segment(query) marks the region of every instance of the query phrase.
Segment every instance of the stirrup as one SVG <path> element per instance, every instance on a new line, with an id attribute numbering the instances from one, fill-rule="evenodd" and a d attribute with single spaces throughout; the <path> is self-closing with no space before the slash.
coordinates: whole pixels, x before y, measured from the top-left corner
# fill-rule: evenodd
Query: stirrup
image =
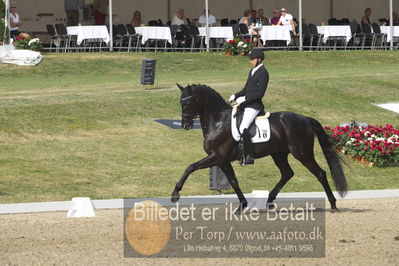
<path id="1" fill-rule="evenodd" d="M 254 164 L 254 159 L 249 155 L 245 155 L 243 156 L 242 156 L 240 160 L 240 164 L 241 166 L 246 165 Z"/>

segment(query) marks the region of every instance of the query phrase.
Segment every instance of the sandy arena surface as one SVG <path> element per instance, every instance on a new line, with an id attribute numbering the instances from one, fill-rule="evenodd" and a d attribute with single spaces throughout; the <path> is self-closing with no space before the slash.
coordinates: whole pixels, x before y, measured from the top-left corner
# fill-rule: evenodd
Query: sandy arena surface
<path id="1" fill-rule="evenodd" d="M 102 210 L 96 211 L 97 218 L 66 218 L 66 212 L 28 214 L 0 215 L 0 265 L 46 265 L 51 264 L 86 265 L 90 264 L 105 265 L 205 265 L 213 264 L 228 265 L 363 265 L 399 265 L 399 198 L 389 198 L 391 199 L 338 200 L 339 213 L 326 212 L 326 257 L 315 259 L 278 259 L 274 258 L 248 259 L 226 258 L 220 259 L 145 259 L 123 258 L 123 210 Z"/>

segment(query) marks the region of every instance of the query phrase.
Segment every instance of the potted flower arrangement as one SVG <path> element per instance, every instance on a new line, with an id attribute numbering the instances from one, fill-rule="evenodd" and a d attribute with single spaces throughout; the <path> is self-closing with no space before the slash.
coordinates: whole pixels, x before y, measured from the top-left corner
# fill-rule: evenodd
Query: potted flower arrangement
<path id="1" fill-rule="evenodd" d="M 238 55 L 236 54 L 242 55 L 246 55 L 253 47 L 253 42 L 248 38 L 241 40 L 239 37 L 235 39 L 224 42 L 222 49 L 226 54 L 227 55 Z"/>
<path id="2" fill-rule="evenodd" d="M 31 36 L 27 33 L 21 33 L 20 35 L 15 37 L 15 41 L 14 45 L 16 49 L 22 49 L 29 50 L 40 51 L 43 47 L 43 46 L 39 38 L 31 38 Z"/>
<path id="3" fill-rule="evenodd" d="M 243 40 L 238 42 L 237 45 L 237 50 L 238 54 L 243 55 L 247 55 L 251 49 L 252 49 L 254 45 L 253 42 L 251 42 L 250 38 L 246 38 Z"/>
<path id="4" fill-rule="evenodd" d="M 237 45 L 238 41 L 234 39 L 233 40 L 225 41 L 222 47 L 222 51 L 224 51 L 226 55 L 234 55 L 237 51 Z"/>
<path id="5" fill-rule="evenodd" d="M 357 126 L 351 127 L 347 126 L 343 127 L 338 126 L 334 128 L 325 127 L 326 132 L 331 142 L 342 152 L 353 158 L 360 160 L 370 166 L 376 165 L 380 167 L 383 166 L 395 165 L 399 163 L 399 130 L 394 128 L 392 125 L 388 124 L 384 126 L 374 126 L 370 125 L 366 127 Z"/>

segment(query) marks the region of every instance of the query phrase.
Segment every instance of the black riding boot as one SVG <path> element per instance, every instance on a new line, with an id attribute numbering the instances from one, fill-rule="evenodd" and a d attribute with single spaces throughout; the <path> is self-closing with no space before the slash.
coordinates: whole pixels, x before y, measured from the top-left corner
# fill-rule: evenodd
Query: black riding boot
<path id="1" fill-rule="evenodd" d="M 253 160 L 254 154 L 254 150 L 250 135 L 248 131 L 248 129 L 244 129 L 243 133 L 242 133 L 240 141 L 241 153 L 240 165 L 253 164 L 254 164 L 254 158 Z"/>

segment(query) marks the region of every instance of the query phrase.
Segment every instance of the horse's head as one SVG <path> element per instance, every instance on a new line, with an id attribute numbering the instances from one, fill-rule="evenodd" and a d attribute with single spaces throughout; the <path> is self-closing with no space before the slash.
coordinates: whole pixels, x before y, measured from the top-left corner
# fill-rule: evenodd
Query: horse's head
<path id="1" fill-rule="evenodd" d="M 177 84 L 181 91 L 180 105 L 182 106 L 182 128 L 186 129 L 187 130 L 191 129 L 193 126 L 194 119 L 199 115 L 200 111 L 200 100 L 198 96 L 193 94 L 193 92 L 191 86 L 189 85 L 186 87 L 182 87 L 181 85 Z"/>

